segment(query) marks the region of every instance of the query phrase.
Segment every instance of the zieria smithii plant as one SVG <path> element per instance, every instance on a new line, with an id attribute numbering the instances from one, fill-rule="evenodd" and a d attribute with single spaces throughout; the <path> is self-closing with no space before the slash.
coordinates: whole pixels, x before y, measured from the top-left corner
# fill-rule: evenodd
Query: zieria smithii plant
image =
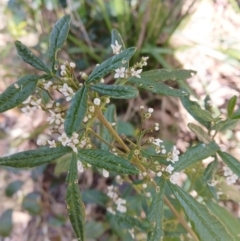
<path id="1" fill-rule="evenodd" d="M 75 76 L 75 63 L 67 61 L 63 63 L 57 57 L 57 53 L 62 47 L 67 37 L 70 25 L 70 16 L 66 15 L 56 23 L 50 35 L 48 55 L 50 64 L 44 63 L 19 41 L 15 42 L 18 53 L 24 61 L 45 74 L 41 75 L 29 75 L 22 77 L 4 91 L 0 96 L 0 113 L 20 105 L 23 113 L 32 114 L 36 109 L 40 109 L 48 114 L 48 121 L 51 127 L 49 139 L 38 139 L 39 149 L 26 151 L 0 158 L 0 165 L 21 168 L 33 167 L 49 163 L 65 155 L 69 156 L 70 161 L 66 181 L 68 185 L 66 195 L 66 206 L 72 226 L 78 241 L 85 241 L 85 210 L 78 184 L 79 174 L 88 168 L 96 168 L 101 171 L 104 177 L 115 176 L 115 182 L 108 187 L 107 194 L 108 200 L 106 204 L 107 215 L 116 220 L 119 225 L 126 231 L 126 240 L 145 240 L 152 241 L 167 240 L 234 241 L 240 240 L 240 223 L 226 210 L 218 204 L 223 194 L 219 192 L 218 183 L 225 182 L 229 185 L 235 184 L 240 174 L 240 162 L 229 154 L 221 150 L 214 140 L 216 134 L 235 124 L 240 117 L 240 110 L 234 111 L 236 105 L 237 97 L 233 95 L 228 104 L 226 117 L 222 115 L 215 117 L 212 112 L 210 96 L 206 96 L 204 108 L 190 98 L 189 93 L 185 90 L 172 88 L 162 82 L 166 80 L 186 80 L 197 73 L 191 70 L 172 70 L 160 69 L 143 72 L 143 68 L 147 65 L 148 57 L 142 57 L 140 61 L 129 67 L 129 61 L 136 51 L 135 47 L 125 48 L 123 41 L 117 30 L 112 30 L 112 44 L 113 56 L 96 66 L 90 74 L 80 73 L 81 80 Z M 153 137 L 145 137 L 146 134 L 157 132 L 160 128 L 158 122 L 149 129 L 141 129 L 134 140 L 121 135 L 117 131 L 116 109 L 114 104 L 110 104 L 110 99 L 128 99 L 137 97 L 139 93 L 138 89 L 145 89 L 156 94 L 180 98 L 182 105 L 194 118 L 199 124 L 189 123 L 188 127 L 199 138 L 199 143 L 188 148 L 182 155 L 175 146 L 168 148 L 162 139 Z M 119 188 L 124 182 L 130 189 L 142 202 L 142 211 L 138 212 L 130 207 L 128 203 L 132 196 L 128 190 L 124 194 Z M 151 117 L 154 110 L 140 105 L 141 123 Z M 113 72 L 116 80 L 114 84 L 104 84 L 104 77 Z M 214 160 L 205 168 L 201 161 L 211 156 Z M 186 178 L 181 188 L 178 181 L 180 176 L 184 171 Z M 59 99 L 53 97 L 62 95 L 69 104 L 60 104 Z M 197 199 L 189 194 L 193 189 L 197 194 Z M 42 99 L 43 94 L 49 97 L 48 103 Z"/>

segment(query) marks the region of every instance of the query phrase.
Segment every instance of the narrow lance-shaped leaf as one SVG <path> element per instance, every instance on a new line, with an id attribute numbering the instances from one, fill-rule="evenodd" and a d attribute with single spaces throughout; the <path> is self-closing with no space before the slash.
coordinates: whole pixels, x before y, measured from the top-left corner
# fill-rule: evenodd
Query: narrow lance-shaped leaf
<path id="1" fill-rule="evenodd" d="M 128 85 L 123 86 L 117 85 L 109 85 L 98 83 L 100 84 L 97 84 L 89 87 L 93 90 L 103 95 L 108 96 L 112 98 L 119 99 L 129 99 L 137 97 L 139 93 L 137 89 L 133 87 Z"/>
<path id="2" fill-rule="evenodd" d="M 91 74 L 89 76 L 86 82 L 87 83 L 93 82 L 97 80 L 99 80 L 109 73 L 116 69 L 121 67 L 132 57 L 135 52 L 136 48 L 134 47 L 132 47 L 125 50 L 118 54 L 113 56 L 106 60 L 101 64 L 95 67 Z"/>
<path id="3" fill-rule="evenodd" d="M 111 34 L 111 45 L 116 46 L 116 44 L 120 45 L 121 46 L 120 51 L 125 50 L 126 48 L 123 40 L 120 34 L 116 29 L 112 29 Z M 123 64 L 122 67 L 129 68 L 129 61 L 125 61 L 127 62 Z"/>
<path id="4" fill-rule="evenodd" d="M 13 84 L 8 87 L 1 95 L 0 93 L 0 113 L 1 113 L 17 106 L 27 99 L 34 92 L 37 85 L 37 81 L 42 78 L 41 76 L 33 75 L 28 75 L 26 76 L 21 78 Z"/>
<path id="5" fill-rule="evenodd" d="M 154 194 L 153 198 L 149 211 L 147 218 L 152 224 L 152 229 L 148 234 L 148 241 L 162 240 L 163 236 L 164 236 L 163 225 L 163 218 L 164 214 L 163 210 L 164 204 L 165 181 L 163 178 L 159 181 L 161 182 L 158 184 L 159 191 Z"/>
<path id="6" fill-rule="evenodd" d="M 194 124 L 195 123 L 189 123 L 188 126 L 191 131 L 195 133 L 199 140 L 206 144 L 207 144 L 212 141 L 211 137 L 207 134 L 203 128 L 199 126 Z"/>
<path id="7" fill-rule="evenodd" d="M 51 70 L 49 70 L 49 68 L 35 55 L 24 45 L 19 41 L 15 41 L 15 45 L 17 49 L 18 54 L 19 54 L 24 61 L 37 69 L 41 70 L 49 74 L 51 74 Z"/>
<path id="8" fill-rule="evenodd" d="M 45 164 L 55 160 L 56 159 L 70 152 L 71 152 L 71 148 L 67 147 L 57 147 L 55 148 L 43 148 L 21 152 L 8 156 L 0 158 L 0 166 L 9 166 L 19 168 L 24 168 L 37 166 Z"/>
<path id="9" fill-rule="evenodd" d="M 70 25 L 70 15 L 66 15 L 60 19 L 54 26 L 51 32 L 49 42 L 49 52 L 48 54 L 50 59 L 52 63 L 52 70 L 54 73 L 56 72 L 55 67 L 57 57 L 57 53 L 59 49 L 61 49 L 67 37 L 69 31 Z"/>
<path id="10" fill-rule="evenodd" d="M 121 157 L 115 155 L 107 151 L 94 149 L 82 149 L 78 150 L 78 156 L 80 160 L 88 163 L 96 167 L 105 169 L 109 171 L 113 171 L 118 173 L 127 174 L 138 174 L 139 170 L 125 159 Z"/>
<path id="11" fill-rule="evenodd" d="M 75 153 L 73 153 L 67 178 L 68 187 L 67 188 L 66 195 L 67 211 L 68 209 L 69 218 L 71 222 L 73 228 L 78 240 L 80 241 L 84 241 L 85 239 L 85 210 L 84 206 L 80 192 L 78 182 L 77 158 Z"/>
<path id="12" fill-rule="evenodd" d="M 212 160 L 211 164 L 210 162 L 204 172 L 203 177 L 204 182 L 207 183 L 212 180 L 214 173 L 215 173 L 218 166 L 218 162 L 216 156 L 213 162 Z"/>
<path id="13" fill-rule="evenodd" d="M 172 96 L 179 97 L 183 96 L 186 94 L 185 92 L 181 90 L 175 89 L 163 83 L 158 83 L 160 82 L 155 81 L 150 78 L 148 80 L 140 78 L 135 77 L 131 77 L 127 79 L 129 83 L 137 85 L 140 88 L 142 88 L 154 93 L 162 95 Z M 142 77 L 142 74 L 141 75 Z"/>
<path id="14" fill-rule="evenodd" d="M 240 177 L 240 161 L 239 161 L 234 157 L 231 155 L 225 152 L 219 151 L 218 152 L 219 156 L 221 157 L 223 161 L 234 173 Z"/>
<path id="15" fill-rule="evenodd" d="M 180 98 L 183 105 L 190 115 L 201 124 L 206 127 L 209 128 L 210 124 L 210 122 L 197 115 L 196 114 L 192 109 L 193 106 L 196 106 L 196 108 L 201 109 L 200 105 L 195 101 L 190 100 L 190 97 L 188 93 L 187 95 L 180 96 L 182 97 Z"/>
<path id="16" fill-rule="evenodd" d="M 239 109 L 234 113 L 232 114 L 231 119 L 233 120 L 240 119 L 240 109 Z"/>
<path id="17" fill-rule="evenodd" d="M 234 96 L 229 100 L 227 108 L 227 113 L 229 118 L 231 118 L 232 114 L 233 114 L 234 108 L 236 104 L 237 100 L 237 96 L 236 95 Z"/>
<path id="18" fill-rule="evenodd" d="M 71 104 L 68 110 L 67 111 L 65 120 L 64 124 L 64 128 L 67 135 L 71 137 L 72 133 L 79 130 L 86 113 L 87 109 L 87 97 L 88 99 L 87 91 L 88 89 L 84 86 L 77 91 L 73 97 Z"/>
<path id="19" fill-rule="evenodd" d="M 185 80 L 192 77 L 192 76 L 196 74 L 196 71 L 191 70 L 179 69 L 174 70 L 162 69 L 158 69 L 156 70 L 152 70 L 141 73 L 141 79 L 144 81 L 148 82 L 149 80 L 158 82 L 162 82 L 168 80 Z"/>
<path id="20" fill-rule="evenodd" d="M 147 231 L 150 229 L 151 229 L 151 223 L 146 219 L 140 220 L 139 218 L 130 216 L 128 215 L 115 215 L 116 219 L 120 225 L 127 228 L 128 230 L 133 228 L 136 227 L 140 229 L 140 230 Z"/>
<path id="21" fill-rule="evenodd" d="M 215 155 L 218 150 L 219 150 L 219 146 L 213 141 L 208 144 L 199 144 L 190 148 L 183 154 L 179 157 L 179 161 L 174 164 L 174 170 L 176 171 L 180 171 L 199 161 L 200 161 L 210 156 Z"/>
<path id="22" fill-rule="evenodd" d="M 194 105 L 192 106 L 189 107 L 189 108 L 192 112 L 193 113 L 197 116 L 203 119 L 204 120 L 209 122 L 214 121 L 214 119 L 209 111 L 202 109 L 198 106 Z"/>
<path id="23" fill-rule="evenodd" d="M 114 104 L 112 104 L 108 106 L 104 114 L 104 115 L 106 119 L 109 123 L 115 123 L 117 122 L 116 115 L 116 108 Z M 107 142 L 111 144 L 113 140 L 114 139 L 112 135 L 108 130 L 102 123 L 100 129 L 100 134 L 103 139 Z M 107 151 L 110 149 L 109 145 L 103 142 L 101 142 L 101 149 Z M 113 127 L 116 128 L 116 126 Z"/>
<path id="24" fill-rule="evenodd" d="M 225 227 L 228 231 L 233 237 L 234 241 L 238 241 L 240 236 L 240 224 L 239 220 L 238 220 L 231 215 L 231 213 L 224 208 L 210 201 L 207 204 L 208 207 L 213 214 L 223 223 Z"/>
<path id="25" fill-rule="evenodd" d="M 172 190 L 174 195 L 180 204 L 183 210 L 191 223 L 192 228 L 198 237 L 201 241 L 210 240 L 226 241 L 226 240 L 230 241 L 234 241 L 231 235 L 227 231 L 223 224 L 213 215 L 209 211 L 206 206 L 197 202 L 192 196 L 187 193 L 182 189 L 176 185 L 174 185 L 169 182 L 169 185 Z"/>

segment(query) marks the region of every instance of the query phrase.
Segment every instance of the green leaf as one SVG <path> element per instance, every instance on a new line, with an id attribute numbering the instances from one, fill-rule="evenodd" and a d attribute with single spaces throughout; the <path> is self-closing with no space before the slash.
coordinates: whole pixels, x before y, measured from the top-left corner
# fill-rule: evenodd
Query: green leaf
<path id="1" fill-rule="evenodd" d="M 218 162 L 216 157 L 213 162 L 212 160 L 211 164 L 210 162 L 204 172 L 203 177 L 204 182 L 207 183 L 212 180 L 214 174 L 218 166 Z"/>
<path id="2" fill-rule="evenodd" d="M 107 151 L 94 149 L 81 149 L 79 150 L 78 151 L 78 156 L 80 160 L 80 161 L 84 161 L 96 167 L 105 169 L 106 170 L 124 174 L 138 174 L 139 170 L 125 159 L 121 157 L 115 155 Z"/>
<path id="3" fill-rule="evenodd" d="M 65 119 L 64 126 L 65 131 L 68 136 L 71 136 L 73 132 L 75 132 L 79 130 L 86 113 L 87 109 L 88 89 L 84 86 L 77 91 L 73 97 L 71 104 L 68 110 L 67 111 Z"/>
<path id="4" fill-rule="evenodd" d="M 199 144 L 190 148 L 188 148 L 186 152 L 179 157 L 179 161 L 174 164 L 174 170 L 176 171 L 180 171 L 195 163 L 204 159 L 210 156 L 214 156 L 219 149 L 219 146 L 213 141 L 208 144 Z"/>
<path id="5" fill-rule="evenodd" d="M 210 210 L 223 224 L 227 230 L 232 236 L 234 240 L 234 241 L 238 241 L 240 237 L 240 222 L 231 215 L 231 213 L 224 208 L 210 201 L 207 204 L 207 205 Z"/>
<path id="6" fill-rule="evenodd" d="M 111 34 L 111 43 L 112 45 L 116 45 L 116 40 L 118 44 L 121 45 L 121 50 L 125 50 L 126 48 L 123 40 L 120 34 L 116 29 L 112 29 Z M 125 61 L 127 62 L 121 66 L 127 68 L 129 67 L 129 61 Z"/>
<path id="7" fill-rule="evenodd" d="M 146 240 L 151 241 L 162 240 L 163 236 L 164 236 L 163 223 L 163 219 L 164 213 L 163 209 L 164 205 L 165 182 L 166 181 L 162 178 L 159 183 L 158 186 L 160 188 L 159 192 L 157 192 L 154 194 L 152 202 L 150 206 L 149 212 L 147 217 L 148 219 L 152 224 L 152 229 L 148 234 L 148 239 Z"/>
<path id="8" fill-rule="evenodd" d="M 0 158 L 0 166 L 9 166 L 13 167 L 20 168 L 32 167 L 41 165 L 46 164 L 72 151 L 70 147 L 57 147 L 55 148 L 44 148 L 33 150 L 26 151 L 17 153 L 9 156 L 3 157 Z"/>
<path id="9" fill-rule="evenodd" d="M 197 116 L 204 120 L 209 122 L 214 121 L 214 119 L 209 111 L 202 109 L 198 106 L 194 105 L 192 106 L 189 107 L 189 108 L 192 112 L 193 113 Z"/>
<path id="10" fill-rule="evenodd" d="M 129 83 L 137 85 L 140 88 L 142 88 L 154 93 L 158 94 L 163 95 L 171 96 L 180 97 L 185 95 L 185 92 L 177 89 L 175 89 L 163 83 L 160 83 L 151 79 L 150 78 L 146 80 L 146 79 L 134 77 L 131 77 L 127 79 Z M 142 74 L 141 75 L 142 77 Z"/>
<path id="11" fill-rule="evenodd" d="M 120 135 L 133 136 L 134 136 L 135 132 L 134 126 L 131 123 L 127 122 L 126 122 L 119 120 L 117 123 L 117 131 Z"/>
<path id="12" fill-rule="evenodd" d="M 83 202 L 90 204 L 97 204 L 103 206 L 105 206 L 108 201 L 109 201 L 109 197 L 104 193 L 100 191 L 93 189 L 90 189 L 82 191 L 82 198 Z"/>
<path id="13" fill-rule="evenodd" d="M 133 228 L 136 227 L 143 231 L 148 231 L 151 227 L 151 223 L 147 220 L 141 220 L 137 218 L 127 215 L 121 215 L 119 214 L 115 216 L 117 220 L 118 223 L 122 226 L 128 229 L 128 230 Z"/>
<path id="14" fill-rule="evenodd" d="M 225 152 L 219 151 L 218 152 L 219 156 L 221 157 L 223 161 L 234 173 L 240 177 L 240 163 L 236 158 L 229 154 Z"/>
<path id="15" fill-rule="evenodd" d="M 0 113 L 1 113 L 15 107 L 20 104 L 28 98 L 34 92 L 37 85 L 37 81 L 42 78 L 42 76 L 32 75 L 28 75 L 26 76 L 21 78 L 13 84 L 8 87 L 1 95 L 0 93 Z"/>
<path id="16" fill-rule="evenodd" d="M 126 48 L 123 40 L 119 32 L 117 31 L 119 30 L 113 29 L 112 28 L 111 35 L 111 44 L 114 45 L 115 45 L 115 41 L 117 41 L 120 46 L 121 44 L 121 50 L 125 50 Z"/>
<path id="17" fill-rule="evenodd" d="M 106 60 L 101 64 L 95 67 L 91 74 L 89 76 L 86 82 L 87 84 L 94 81 L 99 80 L 109 73 L 118 68 L 122 67 L 125 62 L 126 61 L 127 61 L 132 57 L 135 52 L 136 48 L 134 47 L 132 47 L 125 50 L 118 54 L 113 56 Z"/>
<path id="18" fill-rule="evenodd" d="M 127 85 L 123 86 L 117 85 L 109 85 L 98 83 L 100 84 L 97 84 L 89 87 L 93 90 L 103 95 L 108 96 L 112 98 L 119 99 L 129 99 L 137 97 L 139 93 L 137 89 L 131 86 Z"/>
<path id="19" fill-rule="evenodd" d="M 77 158 L 75 153 L 73 153 L 72 157 L 68 174 L 66 179 L 68 184 L 66 194 L 66 199 L 68 214 L 74 231 L 79 241 L 84 241 L 85 239 L 85 210 L 84 205 L 82 201 L 81 195 L 79 190 L 78 179 Z"/>
<path id="20" fill-rule="evenodd" d="M 24 45 L 19 41 L 15 41 L 15 45 L 17 49 L 18 55 L 22 56 L 21 57 L 24 61 L 37 69 L 41 70 L 49 74 L 51 74 L 51 70 L 35 55 Z"/>
<path id="21" fill-rule="evenodd" d="M 195 123 L 190 123 L 187 125 L 191 131 L 195 133 L 199 140 L 204 143 L 207 144 L 212 141 L 211 137 L 207 134 L 203 128 L 199 126 L 194 124 Z"/>
<path id="22" fill-rule="evenodd" d="M 5 192 L 6 196 L 11 197 L 20 189 L 21 189 L 22 185 L 23 185 L 23 181 L 19 180 L 15 180 L 17 181 L 14 181 L 8 184 L 8 185 L 5 190 Z"/>
<path id="23" fill-rule="evenodd" d="M 49 53 L 48 53 L 50 60 L 52 63 L 52 70 L 55 74 L 55 71 L 56 73 L 55 66 L 57 59 L 57 53 L 59 49 L 61 49 L 67 37 L 69 31 L 70 25 L 70 15 L 66 15 L 60 19 L 54 26 L 51 32 L 49 42 Z"/>
<path id="24" fill-rule="evenodd" d="M 213 125 L 211 129 L 214 130 L 216 130 L 222 132 L 229 130 L 233 130 L 236 126 L 238 122 L 238 120 L 236 119 L 226 119 L 228 120 L 221 121 L 217 123 L 214 126 Z"/>
<path id="25" fill-rule="evenodd" d="M 198 237 L 202 241 L 211 240 L 226 241 L 226 240 L 230 241 L 234 241 L 231 235 L 227 231 L 222 223 L 213 215 L 209 211 L 205 205 L 199 203 L 190 195 L 184 191 L 176 185 L 174 185 L 169 182 L 169 185 L 173 192 L 175 196 L 189 220 L 191 222 L 192 228 Z"/>
<path id="26" fill-rule="evenodd" d="M 154 81 L 162 82 L 168 80 L 185 80 L 192 77 L 192 76 L 196 74 L 196 71 L 191 70 L 179 69 L 174 70 L 162 69 L 158 69 L 156 70 L 152 70 L 144 72 L 141 75 L 141 79 L 144 81 L 148 82 L 149 80 Z"/>
<path id="27" fill-rule="evenodd" d="M 229 118 L 231 118 L 232 115 L 237 101 L 237 96 L 236 95 L 234 96 L 229 100 L 227 108 L 227 113 Z"/>
<path id="28" fill-rule="evenodd" d="M 209 128 L 210 124 L 210 123 L 201 117 L 197 115 L 196 114 L 192 109 L 193 106 L 196 106 L 196 108 L 201 109 L 200 105 L 195 101 L 190 100 L 190 98 L 189 94 L 187 95 L 181 96 L 180 98 L 182 103 L 184 107 L 192 117 L 196 120 L 201 124 L 206 127 Z"/>
<path id="29" fill-rule="evenodd" d="M 240 109 L 238 109 L 231 117 L 232 120 L 240 119 Z"/>
<path id="30" fill-rule="evenodd" d="M 35 192 L 31 192 L 33 193 L 28 193 L 24 198 L 22 202 L 22 208 L 26 210 L 32 215 L 37 215 L 41 213 L 42 209 L 40 201 L 41 203 L 41 198 L 39 194 Z"/>
<path id="31" fill-rule="evenodd" d="M 6 209 L 8 210 L 4 211 L 0 217 L 0 236 L 6 237 L 10 236 L 13 226 L 12 215 L 13 210 L 11 209 Z"/>
<path id="32" fill-rule="evenodd" d="M 116 123 L 116 108 L 114 104 L 112 104 L 108 106 L 104 114 L 104 115 L 106 119 L 109 123 Z M 114 139 L 112 135 L 105 126 L 101 124 L 100 131 L 101 137 L 107 142 L 111 144 L 113 140 Z M 109 145 L 108 145 L 103 142 L 101 142 L 101 149 L 107 151 L 110 149 Z"/>

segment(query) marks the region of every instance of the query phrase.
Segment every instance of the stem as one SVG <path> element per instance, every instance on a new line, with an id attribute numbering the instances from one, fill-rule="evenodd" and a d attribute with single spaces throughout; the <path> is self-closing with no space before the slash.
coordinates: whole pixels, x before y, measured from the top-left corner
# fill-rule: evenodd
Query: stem
<path id="1" fill-rule="evenodd" d="M 100 109 L 98 108 L 96 108 L 96 115 L 99 120 L 109 131 L 118 142 L 119 142 L 126 152 L 130 152 L 130 150 L 119 136 L 111 125 L 105 118 Z"/>
<path id="2" fill-rule="evenodd" d="M 192 237 L 195 241 L 199 241 L 198 237 L 197 236 L 194 232 L 188 225 L 181 215 L 181 213 L 180 215 L 171 203 L 165 195 L 164 197 L 164 201 L 165 203 L 170 209 L 177 218 L 182 226 L 190 233 Z"/>

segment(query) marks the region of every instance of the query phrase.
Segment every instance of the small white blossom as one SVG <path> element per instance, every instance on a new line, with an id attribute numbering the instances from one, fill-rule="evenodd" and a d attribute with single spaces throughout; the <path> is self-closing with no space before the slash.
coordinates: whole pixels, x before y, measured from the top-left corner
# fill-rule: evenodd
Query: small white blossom
<path id="1" fill-rule="evenodd" d="M 46 145 L 47 141 L 47 137 L 44 135 L 40 135 L 37 141 L 37 145 L 41 146 L 42 145 Z"/>
<path id="2" fill-rule="evenodd" d="M 76 66 L 76 64 L 72 62 L 71 61 L 69 65 L 71 68 L 75 68 Z"/>
<path id="3" fill-rule="evenodd" d="M 157 173 L 157 176 L 160 177 L 162 176 L 162 172 L 161 171 Z"/>
<path id="4" fill-rule="evenodd" d="M 145 182 L 142 186 L 144 189 L 147 188 L 147 184 Z"/>
<path id="5" fill-rule="evenodd" d="M 171 164 L 167 166 L 165 170 L 167 172 L 171 174 L 174 169 L 174 168 Z"/>
<path id="6" fill-rule="evenodd" d="M 56 146 L 55 140 L 50 141 L 49 139 L 48 141 L 47 141 L 50 147 L 51 148 L 55 148 Z"/>
<path id="7" fill-rule="evenodd" d="M 171 161 L 173 163 L 177 162 L 179 159 L 179 154 L 180 154 L 179 150 L 177 150 L 176 146 L 173 146 L 172 152 L 170 152 L 167 154 L 168 156 L 166 160 L 169 161 Z"/>
<path id="8" fill-rule="evenodd" d="M 95 98 L 93 102 L 95 105 L 99 106 L 101 104 L 101 100 L 99 98 Z"/>
<path id="9" fill-rule="evenodd" d="M 131 71 L 131 76 L 134 76 L 138 78 L 141 78 L 140 74 L 142 71 L 142 69 L 140 69 L 136 70 L 132 68 Z"/>
<path id="10" fill-rule="evenodd" d="M 112 185 L 110 186 L 108 186 L 107 189 L 108 189 L 107 196 L 110 197 L 114 202 L 118 197 L 118 196 L 116 192 L 114 190 L 114 186 Z"/>
<path id="11" fill-rule="evenodd" d="M 110 103 L 110 97 L 109 99 L 107 96 L 106 101 L 107 104 Z"/>
<path id="12" fill-rule="evenodd" d="M 124 78 L 125 74 L 124 76 L 125 71 L 125 67 L 121 67 L 123 68 L 119 68 L 115 70 L 116 74 L 115 72 L 114 78 Z"/>
<path id="13" fill-rule="evenodd" d="M 65 76 L 66 74 L 66 70 L 61 70 L 61 73 L 60 71 L 61 76 Z"/>
<path id="14" fill-rule="evenodd" d="M 114 215 L 117 213 L 111 208 L 113 207 L 108 207 L 107 210 L 108 212 Z"/>
<path id="15" fill-rule="evenodd" d="M 239 177 L 235 174 L 232 175 L 227 177 L 226 180 L 228 185 L 230 185 L 236 183 L 236 182 L 238 178 Z"/>
<path id="16" fill-rule="evenodd" d="M 14 86 L 17 90 L 18 89 L 20 88 L 18 84 L 16 83 L 15 82 Z"/>
<path id="17" fill-rule="evenodd" d="M 21 103 L 25 104 L 29 104 L 32 98 L 31 94 L 26 100 Z"/>
<path id="18" fill-rule="evenodd" d="M 122 46 L 121 44 L 120 46 L 117 40 L 115 40 L 115 45 L 111 44 L 111 47 L 113 51 L 113 54 L 119 54 Z"/>
<path id="19" fill-rule="evenodd" d="M 77 166 L 78 172 L 80 173 L 84 172 L 84 170 L 82 162 L 79 160 L 78 159 Z"/>
<path id="20" fill-rule="evenodd" d="M 117 211 L 124 213 L 127 211 L 126 205 L 125 207 L 124 205 L 126 204 L 126 200 L 122 199 L 123 198 L 119 198 L 116 200 L 117 208 L 116 207 Z"/>
<path id="21" fill-rule="evenodd" d="M 64 84 L 59 90 L 66 98 L 67 96 L 66 100 L 69 101 L 71 100 L 74 95 L 74 92 L 72 88 L 70 87 L 65 83 Z"/>
<path id="22" fill-rule="evenodd" d="M 61 70 L 65 70 L 66 68 L 66 66 L 65 65 L 61 65 L 60 68 Z"/>
<path id="23" fill-rule="evenodd" d="M 66 133 L 62 133 L 62 135 L 57 139 L 63 144 L 61 145 L 66 146 L 70 141 L 71 140 L 67 137 Z"/>
<path id="24" fill-rule="evenodd" d="M 170 181 L 174 184 L 176 184 L 178 180 L 179 176 L 179 172 L 177 172 L 173 173 L 170 177 Z"/>
<path id="25" fill-rule="evenodd" d="M 224 172 L 224 176 L 229 176 L 233 174 L 232 170 L 230 168 L 226 166 L 223 167 Z"/>
<path id="26" fill-rule="evenodd" d="M 103 169 L 103 176 L 106 178 L 110 177 L 109 176 L 109 172 L 107 170 Z"/>
<path id="27" fill-rule="evenodd" d="M 102 78 L 101 77 L 100 83 L 104 83 L 106 81 Z"/>
<path id="28" fill-rule="evenodd" d="M 53 85 L 52 81 L 48 81 L 47 83 L 44 83 L 44 89 L 49 90 L 50 86 Z"/>
<path id="29" fill-rule="evenodd" d="M 149 108 L 148 111 L 148 113 L 151 113 L 149 114 L 153 113 L 154 109 L 153 108 Z"/>
<path id="30" fill-rule="evenodd" d="M 153 144 L 154 144 L 160 147 L 160 146 L 163 141 L 164 140 L 162 140 L 158 138 L 156 139 L 154 139 Z"/>
<path id="31" fill-rule="evenodd" d="M 51 115 L 51 116 L 47 118 L 47 122 L 48 120 L 50 124 L 54 123 L 54 122 L 58 125 L 59 125 L 64 122 L 64 119 L 62 118 L 60 113 L 56 114 L 52 111 L 50 109 L 49 111 Z"/>
<path id="32" fill-rule="evenodd" d="M 86 115 L 83 119 L 83 121 L 85 124 L 88 120 L 88 117 Z"/>
<path id="33" fill-rule="evenodd" d="M 92 113 L 94 113 L 95 109 L 95 107 L 93 105 L 89 107 L 89 111 Z"/>
<path id="34" fill-rule="evenodd" d="M 24 114 L 29 115 L 27 114 L 32 114 L 37 108 L 35 106 L 31 107 L 27 105 L 27 106 L 22 108 L 21 110 Z"/>

